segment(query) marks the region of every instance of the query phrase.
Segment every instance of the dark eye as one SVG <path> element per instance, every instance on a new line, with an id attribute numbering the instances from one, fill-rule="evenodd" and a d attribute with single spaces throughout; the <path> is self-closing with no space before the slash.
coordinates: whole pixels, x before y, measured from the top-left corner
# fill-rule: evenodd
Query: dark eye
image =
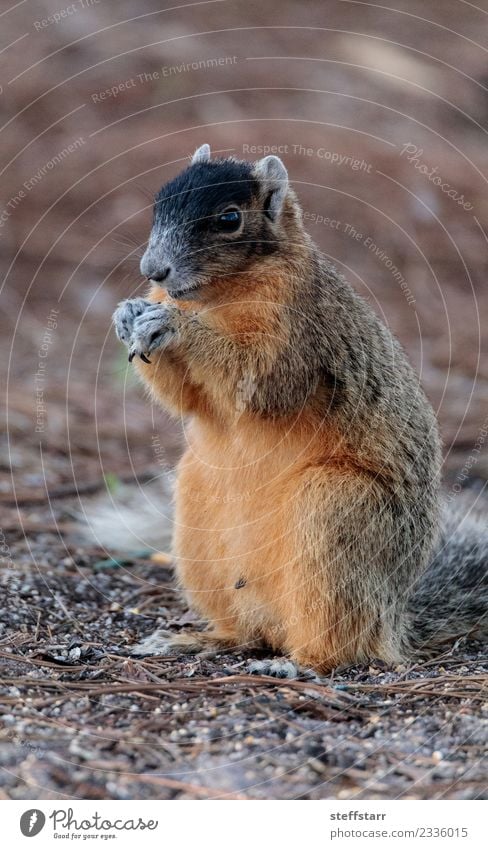
<path id="1" fill-rule="evenodd" d="M 240 210 L 234 208 L 226 210 L 216 216 L 216 224 L 219 230 L 229 233 L 237 231 L 241 225 L 242 217 Z"/>

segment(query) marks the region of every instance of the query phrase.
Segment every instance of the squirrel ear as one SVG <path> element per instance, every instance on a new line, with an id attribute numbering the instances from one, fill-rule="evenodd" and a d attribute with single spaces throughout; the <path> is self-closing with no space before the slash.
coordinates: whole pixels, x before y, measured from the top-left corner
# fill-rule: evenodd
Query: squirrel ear
<path id="1" fill-rule="evenodd" d="M 266 211 L 268 215 L 272 220 L 276 220 L 282 208 L 288 188 L 288 173 L 282 161 L 276 156 L 270 155 L 256 162 L 255 167 L 256 176 L 264 183 L 267 194 L 266 205 Z"/>
<path id="2" fill-rule="evenodd" d="M 191 160 L 191 165 L 198 163 L 206 162 L 210 160 L 211 154 L 210 146 L 207 144 L 202 144 L 195 152 Z"/>

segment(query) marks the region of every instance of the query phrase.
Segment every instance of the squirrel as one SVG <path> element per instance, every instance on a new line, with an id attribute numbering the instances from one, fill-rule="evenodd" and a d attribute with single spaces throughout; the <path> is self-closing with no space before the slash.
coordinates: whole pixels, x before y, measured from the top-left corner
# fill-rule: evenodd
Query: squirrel
<path id="1" fill-rule="evenodd" d="M 186 447 L 176 474 L 174 552 L 178 581 L 188 600 L 208 624 L 202 632 L 155 632 L 133 650 L 140 654 L 175 654 L 263 647 L 286 659 L 256 662 L 251 670 L 285 676 L 298 667 L 328 674 L 334 667 L 380 659 L 391 665 L 434 653 L 461 636 L 486 636 L 488 536 L 480 516 L 443 509 L 440 484 L 441 448 L 436 417 L 399 343 L 370 307 L 325 259 L 304 229 L 302 212 L 282 161 L 272 154 L 254 163 L 232 158 L 211 158 L 209 145 L 199 147 L 188 166 L 156 194 L 152 230 L 139 268 L 151 287 L 147 297 L 122 301 L 114 314 L 114 326 L 152 397 L 185 422 Z"/>

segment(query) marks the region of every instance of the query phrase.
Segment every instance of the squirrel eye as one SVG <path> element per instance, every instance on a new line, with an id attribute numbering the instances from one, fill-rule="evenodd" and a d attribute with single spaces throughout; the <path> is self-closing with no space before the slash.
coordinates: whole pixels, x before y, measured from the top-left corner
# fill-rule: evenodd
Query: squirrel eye
<path id="1" fill-rule="evenodd" d="M 229 233 L 238 230 L 241 224 L 242 216 L 240 210 L 234 208 L 232 209 L 228 209 L 216 216 L 216 223 L 219 230 Z"/>

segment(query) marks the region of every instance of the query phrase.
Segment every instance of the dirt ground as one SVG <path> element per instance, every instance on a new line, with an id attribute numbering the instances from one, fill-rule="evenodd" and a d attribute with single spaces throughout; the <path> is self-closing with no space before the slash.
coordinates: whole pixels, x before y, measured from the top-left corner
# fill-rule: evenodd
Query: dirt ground
<path id="1" fill-rule="evenodd" d="M 163 11 L 157 2 L 77 5 L 58 20 L 59 0 L 22 4 L 3 14 L 0 75 L 1 148 L 0 259 L 2 264 L 1 373 L 3 398 L 0 467 L 1 582 L 0 619 L 1 697 L 0 796 L 17 799 L 92 798 L 486 798 L 486 656 L 481 645 L 461 643 L 420 667 L 388 669 L 381 662 L 336 672 L 328 681 L 273 681 L 247 674 L 249 655 L 133 660 L 130 645 L 155 628 L 199 627 L 172 584 L 171 566 L 150 561 L 152 552 L 169 547 L 173 469 L 184 440 L 183 429 L 145 399 L 111 330 L 111 315 L 118 300 L 144 291 L 137 264 L 150 226 L 151 197 L 161 183 L 177 172 L 200 143 L 252 159 L 252 146 L 279 145 L 314 239 L 400 337 L 438 413 L 445 445 L 445 486 L 453 498 L 464 488 L 484 499 L 488 474 L 486 442 L 488 382 L 487 325 L 487 4 L 398 0 L 394 10 L 357 2 L 211 2 Z M 427 175 L 440 175 L 444 190 Z"/>
<path id="2" fill-rule="evenodd" d="M 28 553 L 23 542 L 14 546 L 15 576 L 7 580 L 0 646 L 3 670 L 1 772 L 1 792 L 10 798 L 231 798 L 280 799 L 483 798 L 486 789 L 484 713 L 488 668 L 480 647 L 466 645 L 446 653 L 439 661 L 418 667 L 389 669 L 381 662 L 340 672 L 321 685 L 306 680 L 279 681 L 247 674 L 249 655 L 133 660 L 126 655 L 132 643 L 161 624 L 175 631 L 192 620 L 172 585 L 170 570 L 135 557 L 117 567 L 100 559 L 102 552 L 60 541 L 52 534 L 37 534 Z"/>

